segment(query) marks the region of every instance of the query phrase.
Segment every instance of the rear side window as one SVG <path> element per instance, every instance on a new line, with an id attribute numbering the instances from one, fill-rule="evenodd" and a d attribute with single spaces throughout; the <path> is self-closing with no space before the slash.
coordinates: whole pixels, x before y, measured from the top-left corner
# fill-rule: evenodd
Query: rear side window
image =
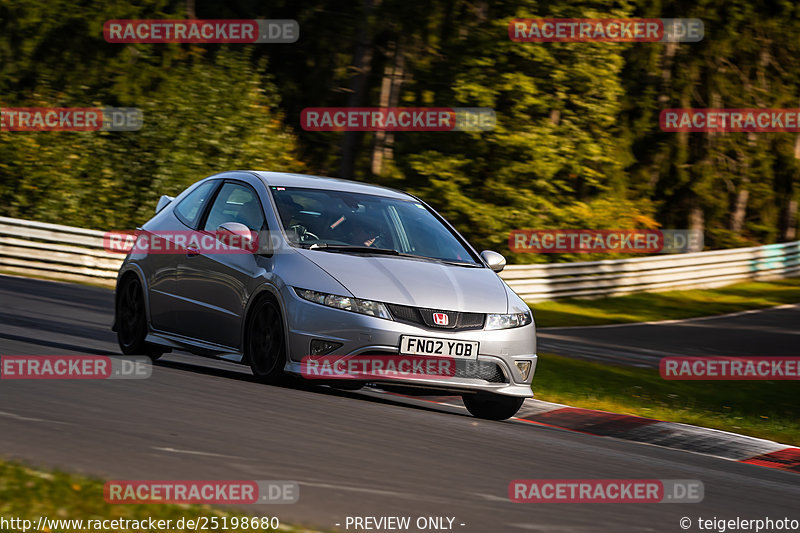
<path id="1" fill-rule="evenodd" d="M 197 222 L 209 197 L 217 183 L 216 181 L 209 181 L 199 186 L 177 204 L 174 211 L 178 219 L 191 228 L 195 228 Z"/>

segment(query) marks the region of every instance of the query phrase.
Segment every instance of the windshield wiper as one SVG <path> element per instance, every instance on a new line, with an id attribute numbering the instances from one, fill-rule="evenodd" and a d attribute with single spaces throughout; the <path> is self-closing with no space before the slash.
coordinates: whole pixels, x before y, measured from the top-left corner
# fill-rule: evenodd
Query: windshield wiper
<path id="1" fill-rule="evenodd" d="M 448 260 L 433 258 L 427 258 L 434 261 L 441 262 L 441 263 L 455 266 L 459 266 L 473 268 L 482 268 L 482 266 L 476 263 L 472 263 L 463 261 Z M 420 256 L 415 256 L 418 257 Z"/>
<path id="2" fill-rule="evenodd" d="M 339 245 L 322 243 L 320 244 L 313 244 L 308 247 L 308 249 L 317 250 L 336 251 L 358 253 L 369 253 L 389 255 L 405 255 L 395 249 L 375 248 L 366 246 L 348 245 Z"/>
<path id="3" fill-rule="evenodd" d="M 422 260 L 457 266 L 476 268 L 482 267 L 482 265 L 468 262 L 453 260 L 449 260 L 413 254 L 404 253 L 394 249 L 376 248 L 366 246 L 348 245 L 341 245 L 322 243 L 317 244 L 306 244 L 300 245 L 304 248 L 315 250 L 319 250 L 336 251 L 358 253 L 369 253 L 389 255 Z"/>
<path id="4" fill-rule="evenodd" d="M 483 267 L 479 264 L 455 260 L 450 260 L 425 256 L 409 254 L 401 254 L 402 256 L 407 257 L 420 259 L 438 263 L 456 266 L 471 267 L 469 268 L 478 267 Z"/>

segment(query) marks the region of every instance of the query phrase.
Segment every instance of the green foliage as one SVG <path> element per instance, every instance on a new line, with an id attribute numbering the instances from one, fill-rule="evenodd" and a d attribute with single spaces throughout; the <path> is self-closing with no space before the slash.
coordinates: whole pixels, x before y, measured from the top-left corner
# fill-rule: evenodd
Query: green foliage
<path id="1" fill-rule="evenodd" d="M 253 60 L 251 48 L 207 50 L 196 46 L 107 44 L 102 38 L 102 23 L 108 18 L 150 17 L 163 13 L 160 2 L 150 2 L 149 11 L 134 12 L 117 7 L 79 10 L 67 1 L 71 33 L 66 37 L 56 37 L 65 27 L 52 23 L 48 5 L 37 8 L 32 2 L 19 12 L 19 21 L 10 35 L 0 34 L 1 59 L 16 58 L 0 74 L 0 87 L 19 86 L 16 99 L 2 102 L 7 106 L 76 107 L 130 106 L 141 109 L 145 118 L 140 132 L 0 132 L 0 214 L 101 229 L 131 228 L 148 220 L 161 193 L 173 195 L 199 179 L 219 171 L 233 169 L 298 170 L 303 168 L 294 157 L 295 137 L 285 127 L 274 82 L 265 74 L 266 60 Z M 52 49 L 57 55 L 38 63 L 35 58 Z M 77 49 L 97 49 L 86 56 L 76 57 Z M 68 40 L 66 48 L 54 47 L 53 40 Z"/>
<path id="2" fill-rule="evenodd" d="M 627 149 L 617 141 L 621 130 L 616 126 L 623 94 L 621 75 L 625 45 L 613 46 L 603 43 L 517 43 L 507 37 L 508 21 L 517 17 L 629 16 L 630 8 L 599 12 L 590 10 L 586 2 L 574 1 L 546 7 L 532 2 L 493 2 L 487 15 L 461 19 L 462 32 L 437 42 L 438 61 L 429 67 L 434 76 L 414 73 L 409 92 L 418 96 L 433 94 L 434 105 L 461 107 L 490 107 L 497 113 L 497 127 L 490 132 L 454 133 L 412 137 L 406 134 L 398 143 L 397 157 L 407 176 L 403 183 L 427 199 L 466 232 L 473 243 L 480 248 L 491 248 L 507 253 L 514 262 L 528 262 L 545 258 L 508 252 L 508 231 L 519 228 L 593 227 L 635 227 L 633 219 L 648 215 L 645 206 L 638 207 L 626 198 L 624 168 Z M 414 101 L 411 105 L 426 105 L 425 101 Z"/>
<path id="3" fill-rule="evenodd" d="M 142 108 L 146 116 L 142 131 L 124 133 L 0 133 L 0 214 L 93 227 L 130 227 L 147 219 L 159 194 L 173 194 L 205 175 L 232 168 L 305 171 L 336 176 L 351 156 L 356 179 L 407 189 L 422 196 L 452 221 L 477 247 L 498 249 L 513 262 L 589 260 L 597 256 L 509 254 L 507 242 L 511 229 L 586 228 L 687 228 L 692 223 L 705 230 L 706 245 L 715 249 L 791 239 L 800 191 L 800 160 L 795 156 L 796 133 L 663 133 L 657 124 L 661 109 L 679 107 L 798 107 L 800 87 L 800 6 L 789 0 L 771 1 L 769 9 L 741 0 L 586 1 L 498 0 L 477 3 L 464 0 L 432 0 L 423 7 L 399 0 L 308 2 L 242 0 L 234 5 L 210 0 L 148 0 L 136 2 L 0 0 L 0 104 L 7 106 L 125 106 Z M 396 85 L 392 97 L 398 106 L 493 107 L 498 126 L 489 132 L 395 133 L 380 147 L 373 132 L 351 135 L 353 149 L 345 150 L 345 133 L 303 132 L 298 121 L 304 107 L 360 105 L 379 106 L 391 79 Z M 185 18 L 190 4 L 199 18 L 295 18 L 301 25 L 301 40 L 291 45 L 129 45 L 105 43 L 102 24 L 109 19 Z M 507 38 L 508 21 L 520 17 L 695 17 L 705 21 L 705 39 L 698 43 L 517 43 Z M 385 149 L 384 165 L 376 171 L 371 163 L 378 149 Z M 356 69 L 358 51 L 365 52 L 363 64 Z M 364 73 L 363 87 L 354 81 Z"/>
<path id="4" fill-rule="evenodd" d="M 704 21 L 705 36 L 702 42 L 666 46 L 660 43 L 638 45 L 628 50 L 625 69 L 626 107 L 621 120 L 628 125 L 635 161 L 630 167 L 630 189 L 652 200 L 656 206 L 655 218 L 668 227 L 685 227 L 691 210 L 696 209 L 703 213 L 706 245 L 715 248 L 732 247 L 784 240 L 788 233 L 786 213 L 792 199 L 797 200 L 800 181 L 800 162 L 793 152 L 797 135 L 786 133 L 663 133 L 658 128 L 658 112 L 666 108 L 797 108 L 800 77 L 800 44 L 795 37 L 800 26 L 800 6 L 791 1 L 777 1 L 762 5 L 744 0 L 688 2 L 670 0 L 656 4 L 640 0 L 637 10 L 646 17 L 694 17 Z M 741 228 L 733 223 L 737 200 L 746 195 Z"/>

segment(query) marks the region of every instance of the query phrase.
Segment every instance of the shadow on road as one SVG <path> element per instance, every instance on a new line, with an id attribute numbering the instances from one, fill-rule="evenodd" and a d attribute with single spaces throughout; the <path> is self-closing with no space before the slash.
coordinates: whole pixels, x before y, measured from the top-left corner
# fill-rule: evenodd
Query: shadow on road
<path id="1" fill-rule="evenodd" d="M 449 410 L 445 410 L 440 406 L 434 403 L 408 403 L 399 399 L 404 397 L 419 401 L 426 401 L 426 396 L 394 396 L 371 387 L 362 391 L 351 391 L 334 388 L 329 385 L 321 384 L 293 376 L 288 376 L 283 383 L 276 385 L 263 385 L 303 391 L 328 396 L 333 396 L 360 400 L 389 405 L 400 406 L 433 412 L 445 413 L 470 417 L 468 413 L 455 413 Z M 257 379 L 249 373 L 249 368 L 240 364 L 241 370 L 216 367 L 171 360 L 158 360 L 154 362 L 154 366 L 168 368 L 200 374 L 246 382 L 259 383 Z M 200 360 L 219 361 L 211 358 L 203 358 L 192 355 Z M 364 392 L 382 392 L 381 396 L 370 394 Z M 224 363 L 234 365 L 235 363 Z"/>

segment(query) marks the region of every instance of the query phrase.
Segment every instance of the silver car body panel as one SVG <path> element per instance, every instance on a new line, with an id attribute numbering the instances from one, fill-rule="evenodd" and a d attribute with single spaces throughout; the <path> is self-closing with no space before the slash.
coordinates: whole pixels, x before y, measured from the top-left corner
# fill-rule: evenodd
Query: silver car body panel
<path id="1" fill-rule="evenodd" d="M 468 376 L 429 380 L 422 379 L 392 380 L 392 383 L 459 392 L 478 391 L 525 397 L 532 397 L 531 384 L 537 360 L 534 324 L 510 329 L 454 331 L 363 315 L 314 303 L 300 298 L 294 287 L 406 306 L 473 313 L 530 313 L 528 306 L 485 263 L 475 267 L 454 265 L 404 257 L 345 254 L 292 247 L 281 225 L 269 186 L 313 188 L 361 193 L 405 200 L 421 201 L 400 191 L 345 180 L 269 172 L 235 171 L 221 173 L 197 182 L 166 205 L 140 229 L 153 232 L 190 230 L 173 212 L 184 198 L 207 180 L 243 182 L 257 192 L 272 242 L 268 254 L 151 254 L 131 252 L 121 266 L 117 282 L 130 272 L 138 276 L 144 288 L 149 330 L 148 342 L 234 361 L 241 361 L 247 311 L 265 290 L 277 300 L 282 310 L 288 350 L 286 372 L 300 373 L 300 360 L 309 354 L 311 339 L 328 339 L 342 344 L 335 355 L 398 354 L 400 335 L 408 335 L 480 342 L 478 362 L 496 365 L 502 374 L 502 383 Z M 522 379 L 514 364 L 515 360 L 531 361 L 532 367 L 526 380 Z M 440 219 L 480 261 L 478 253 L 444 220 Z"/>
<path id="2" fill-rule="evenodd" d="M 495 273 L 488 269 L 441 264 L 428 261 L 389 256 L 360 256 L 344 254 L 335 254 L 314 250 L 298 249 L 298 253 L 302 254 L 350 290 L 355 297 L 365 299 L 410 306 L 437 309 L 445 309 L 442 302 L 447 301 L 448 310 L 484 313 L 507 313 L 508 303 L 502 282 Z"/>

